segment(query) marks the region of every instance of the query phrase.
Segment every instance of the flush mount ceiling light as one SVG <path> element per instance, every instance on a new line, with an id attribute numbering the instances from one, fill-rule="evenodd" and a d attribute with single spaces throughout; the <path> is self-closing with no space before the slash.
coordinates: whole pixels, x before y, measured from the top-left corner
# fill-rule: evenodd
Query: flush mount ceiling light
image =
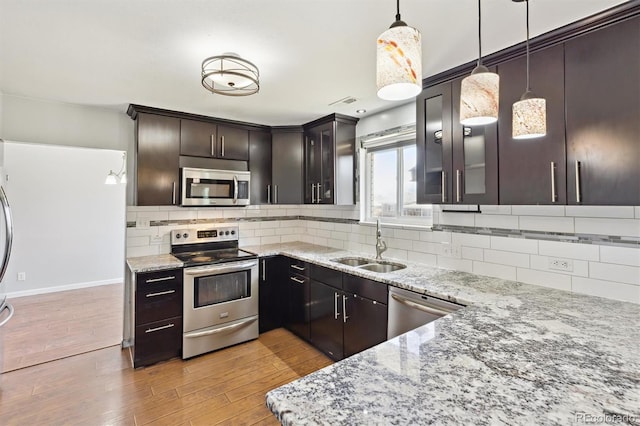
<path id="1" fill-rule="evenodd" d="M 492 123 L 498 121 L 499 91 L 499 76 L 495 73 L 490 72 L 488 68 L 482 65 L 481 36 L 481 0 L 478 0 L 478 38 L 479 56 L 476 68 L 473 70 L 471 74 L 462 80 L 460 104 L 460 120 L 461 124 L 470 126 L 475 125 L 483 125 Z"/>
<path id="2" fill-rule="evenodd" d="M 526 139 L 546 136 L 546 100 L 536 95 L 531 91 L 530 84 L 530 60 L 529 37 L 529 0 L 512 0 L 515 2 L 526 2 L 526 90 L 519 101 L 515 102 L 512 107 L 512 137 L 515 139 Z"/>
<path id="3" fill-rule="evenodd" d="M 422 81 L 421 34 L 417 29 L 408 26 L 401 18 L 399 8 L 399 0 L 397 0 L 397 10 L 396 19 L 389 29 L 382 33 L 377 40 L 377 94 L 379 98 L 392 101 L 408 99 L 417 95 L 422 91 Z"/>
<path id="4" fill-rule="evenodd" d="M 118 173 L 114 173 L 112 169 L 107 176 L 104 183 L 108 185 L 114 185 L 119 182 L 123 184 L 127 183 L 126 173 L 125 169 L 126 165 L 126 155 L 127 154 L 123 153 L 122 158 L 122 165 L 120 170 Z"/>
<path id="5" fill-rule="evenodd" d="M 202 85 L 208 90 L 213 93 L 229 96 L 245 96 L 254 94 L 259 91 L 259 70 L 254 64 L 240 57 L 237 53 L 228 53 L 211 57 L 204 60 L 202 64 Z"/>

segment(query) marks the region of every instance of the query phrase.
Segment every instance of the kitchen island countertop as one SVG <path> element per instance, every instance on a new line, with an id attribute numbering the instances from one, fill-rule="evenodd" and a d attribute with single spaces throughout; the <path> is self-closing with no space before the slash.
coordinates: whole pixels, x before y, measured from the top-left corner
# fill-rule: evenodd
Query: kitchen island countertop
<path id="1" fill-rule="evenodd" d="M 378 424 L 507 424 L 511 425 L 608 423 L 640 424 L 640 305 L 561 291 L 549 288 L 432 267 L 402 260 L 409 267 L 399 271 L 381 274 L 361 270 L 330 261 L 335 258 L 355 255 L 347 251 L 300 243 L 242 248 L 262 256 L 281 254 L 468 305 L 463 309 L 269 392 L 266 398 L 267 405 L 284 425 L 347 424 L 373 425 Z"/>

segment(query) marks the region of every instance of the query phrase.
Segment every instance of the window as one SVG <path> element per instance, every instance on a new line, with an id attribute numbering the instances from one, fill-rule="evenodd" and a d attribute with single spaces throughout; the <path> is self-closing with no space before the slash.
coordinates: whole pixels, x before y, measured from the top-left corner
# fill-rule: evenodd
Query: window
<path id="1" fill-rule="evenodd" d="M 371 138 L 364 137 L 362 143 L 363 151 L 365 176 L 363 188 L 364 199 L 361 220 L 370 221 L 380 218 L 387 223 L 393 223 L 432 226 L 431 205 L 418 205 L 416 195 L 416 159 L 415 130 L 407 132 L 395 129 L 382 136 L 373 134 Z"/>

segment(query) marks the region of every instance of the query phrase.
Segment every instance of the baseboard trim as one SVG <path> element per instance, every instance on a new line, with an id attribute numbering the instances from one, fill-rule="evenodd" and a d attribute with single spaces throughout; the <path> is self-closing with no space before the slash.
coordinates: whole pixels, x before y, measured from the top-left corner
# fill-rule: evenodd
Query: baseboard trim
<path id="1" fill-rule="evenodd" d="M 124 283 L 124 278 L 115 278 L 111 279 L 87 282 L 69 284 L 65 285 L 41 288 L 7 293 L 7 299 L 11 299 L 21 297 L 44 294 L 77 289 L 87 288 L 105 285 L 120 284 Z"/>

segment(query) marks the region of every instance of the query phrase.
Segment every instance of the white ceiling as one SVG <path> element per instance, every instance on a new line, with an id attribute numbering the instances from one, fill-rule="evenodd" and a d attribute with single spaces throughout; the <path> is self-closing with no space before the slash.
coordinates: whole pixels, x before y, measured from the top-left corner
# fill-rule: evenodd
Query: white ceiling
<path id="1" fill-rule="evenodd" d="M 394 107 L 397 103 L 377 99 L 375 83 L 375 39 L 394 21 L 396 1 L 390 0 L 0 0 L 0 89 L 2 93 L 73 103 L 111 107 L 123 110 L 131 103 L 271 125 L 300 124 L 333 112 L 354 115 L 357 108 L 365 108 L 368 114 Z M 403 0 L 400 5 L 403 20 L 421 31 L 423 40 L 423 77 L 429 76 L 474 59 L 477 55 L 477 0 Z M 235 52 L 255 63 L 260 69 L 261 92 L 252 96 L 235 98 L 209 94 L 200 84 L 200 67 L 202 59 L 226 52 Z M 510 0 L 483 0 L 483 54 L 491 53 L 524 40 L 524 3 L 515 3 Z M 624 2 L 620 0 L 530 0 L 531 31 L 534 36 Z M 347 105 L 328 106 L 333 102 L 347 96 L 355 97 L 357 102 Z"/>

